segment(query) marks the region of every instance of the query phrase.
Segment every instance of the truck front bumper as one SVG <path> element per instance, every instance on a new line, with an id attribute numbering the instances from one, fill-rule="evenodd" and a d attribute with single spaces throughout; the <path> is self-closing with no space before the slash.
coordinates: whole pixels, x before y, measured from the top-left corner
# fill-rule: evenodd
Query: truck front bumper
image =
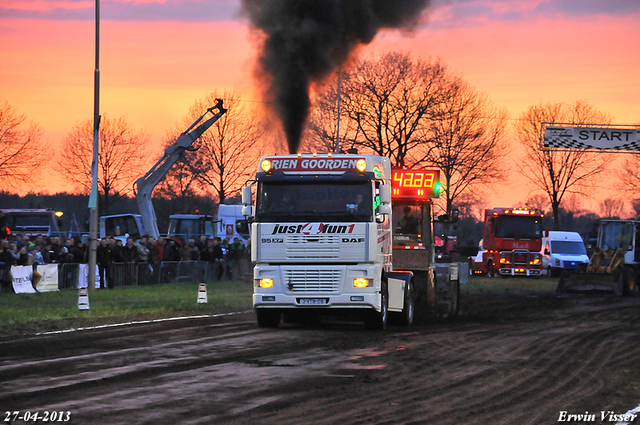
<path id="1" fill-rule="evenodd" d="M 541 276 L 542 272 L 541 269 L 536 269 L 514 268 L 499 268 L 499 274 L 503 276 Z"/>

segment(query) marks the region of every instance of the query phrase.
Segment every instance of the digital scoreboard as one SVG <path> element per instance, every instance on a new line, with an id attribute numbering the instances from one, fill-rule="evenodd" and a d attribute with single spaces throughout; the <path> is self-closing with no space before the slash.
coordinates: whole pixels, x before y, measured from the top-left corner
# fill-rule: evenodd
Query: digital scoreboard
<path id="1" fill-rule="evenodd" d="M 397 199 L 425 201 L 431 198 L 438 198 L 440 193 L 441 186 L 439 180 L 440 174 L 439 170 L 400 169 L 399 169 L 392 169 L 391 190 L 392 199 Z"/>

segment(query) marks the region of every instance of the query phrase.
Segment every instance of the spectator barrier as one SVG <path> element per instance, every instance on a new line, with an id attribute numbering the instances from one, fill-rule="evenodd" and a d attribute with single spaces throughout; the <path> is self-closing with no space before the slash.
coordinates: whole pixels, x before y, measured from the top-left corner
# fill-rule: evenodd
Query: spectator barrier
<path id="1" fill-rule="evenodd" d="M 230 280 L 223 263 L 199 261 L 185 261 L 173 262 L 167 261 L 160 263 L 112 263 L 104 272 L 108 287 L 112 288 L 117 287 L 152 285 L 163 284 L 200 283 L 221 280 Z M 64 263 L 62 264 L 49 264 L 33 266 L 12 266 L 13 287 L 15 292 L 38 292 L 68 289 L 76 289 L 87 285 L 88 264 Z M 31 287 L 34 280 L 34 269 L 41 276 L 37 280 L 37 286 Z M 100 275 L 96 266 L 96 288 L 100 287 Z"/>

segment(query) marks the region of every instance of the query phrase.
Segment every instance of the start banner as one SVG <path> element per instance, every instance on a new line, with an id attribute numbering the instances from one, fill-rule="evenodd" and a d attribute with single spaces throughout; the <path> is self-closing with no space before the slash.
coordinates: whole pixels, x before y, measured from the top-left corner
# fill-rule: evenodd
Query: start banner
<path id="1" fill-rule="evenodd" d="M 553 149 L 568 150 L 611 151 L 640 151 L 640 129 L 635 128 L 611 127 L 589 127 L 583 126 L 579 127 L 549 124 L 544 127 L 543 142 L 543 149 L 549 150 Z"/>

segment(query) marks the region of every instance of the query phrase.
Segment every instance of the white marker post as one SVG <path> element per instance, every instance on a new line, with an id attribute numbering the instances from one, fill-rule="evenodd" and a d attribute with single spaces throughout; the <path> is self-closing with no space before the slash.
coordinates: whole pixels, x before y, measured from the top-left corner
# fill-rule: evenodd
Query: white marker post
<path id="1" fill-rule="evenodd" d="M 208 302 L 207 295 L 206 284 L 203 283 L 199 285 L 198 297 L 197 298 L 197 303 L 206 303 Z"/>
<path id="2" fill-rule="evenodd" d="M 81 287 L 80 289 L 79 287 L 78 308 L 80 310 L 90 310 L 88 294 L 88 289 L 85 287 Z"/>

